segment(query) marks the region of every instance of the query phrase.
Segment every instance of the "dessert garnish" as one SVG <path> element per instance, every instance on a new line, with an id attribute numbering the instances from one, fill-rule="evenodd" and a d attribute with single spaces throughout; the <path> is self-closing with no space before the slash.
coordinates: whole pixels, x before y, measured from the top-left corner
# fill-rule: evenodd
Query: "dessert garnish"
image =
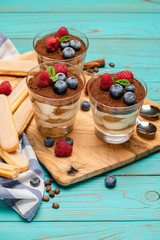
<path id="1" fill-rule="evenodd" d="M 65 81 L 66 79 L 66 75 L 63 73 L 60 73 L 56 74 L 57 79 L 60 80 Z"/>
<path id="2" fill-rule="evenodd" d="M 101 89 L 105 90 L 109 90 L 112 84 L 113 86 L 114 83 L 112 77 L 109 73 L 105 73 L 101 76 L 100 85 Z"/>
<path id="3" fill-rule="evenodd" d="M 135 90 L 135 86 L 133 84 L 129 84 L 131 85 L 125 87 L 125 91 L 128 92 L 134 92 Z"/>
<path id="4" fill-rule="evenodd" d="M 115 74 L 114 77 L 118 78 L 117 79 L 117 80 L 121 79 L 125 79 L 129 81 L 131 84 L 133 81 L 133 73 L 131 71 L 125 70 L 126 71 L 122 71 Z"/>
<path id="5" fill-rule="evenodd" d="M 57 94 L 61 95 L 66 93 L 67 89 L 67 83 L 66 82 L 62 80 L 57 80 L 59 81 L 56 81 L 53 87 L 54 88 L 54 92 Z"/>
<path id="6" fill-rule="evenodd" d="M 60 45 L 61 49 L 63 49 L 67 47 L 69 47 L 69 42 L 61 42 Z"/>
<path id="7" fill-rule="evenodd" d="M 69 144 L 63 139 L 59 139 L 56 144 L 55 151 L 56 156 L 61 157 L 65 157 L 71 155 L 72 151 L 72 146 Z"/>
<path id="8" fill-rule="evenodd" d="M 12 87 L 9 81 L 5 81 L 1 83 L 0 86 L 0 94 L 3 94 L 8 96 L 12 91 Z"/>
<path id="9" fill-rule="evenodd" d="M 124 89 L 123 88 L 120 84 L 115 84 L 111 86 L 110 89 L 110 94 L 113 98 L 118 99 L 122 97 L 124 93 Z"/>
<path id="10" fill-rule="evenodd" d="M 124 102 L 128 105 L 132 105 L 135 104 L 136 98 L 135 94 L 132 92 L 126 92 L 123 97 Z"/>
<path id="11" fill-rule="evenodd" d="M 59 73 L 64 73 L 67 77 L 68 69 L 65 63 L 61 62 L 62 63 L 58 63 L 54 65 L 54 67 L 56 74 Z"/>
<path id="12" fill-rule="evenodd" d="M 69 144 L 72 146 L 73 144 L 73 139 L 70 137 L 65 137 L 64 140 Z"/>
<path id="13" fill-rule="evenodd" d="M 75 55 L 75 50 L 74 49 L 70 47 L 67 47 L 63 49 L 62 53 L 64 58 L 67 59 L 73 58 Z"/>
<path id="14" fill-rule="evenodd" d="M 74 77 L 69 77 L 66 82 L 68 87 L 72 89 L 76 89 L 78 85 L 78 80 Z"/>
<path id="15" fill-rule="evenodd" d="M 50 79 L 54 82 L 56 82 L 58 79 L 56 76 L 55 68 L 52 66 L 49 67 L 45 70 L 49 73 Z"/>
<path id="16" fill-rule="evenodd" d="M 49 136 L 48 136 L 44 138 L 44 145 L 47 147 L 52 147 L 54 144 L 54 138 Z"/>
<path id="17" fill-rule="evenodd" d="M 76 40 L 72 40 L 69 42 L 69 46 L 75 50 L 76 51 L 80 50 L 81 49 L 81 45 L 80 41 Z"/>
<path id="18" fill-rule="evenodd" d="M 60 27 L 58 31 L 56 32 L 55 37 L 61 38 L 61 37 L 65 36 L 69 36 L 69 33 L 66 27 Z"/>
<path id="19" fill-rule="evenodd" d="M 53 52 L 57 50 L 60 44 L 60 43 L 57 38 L 51 36 L 47 38 L 46 43 L 46 47 L 48 52 Z"/>
<path id="20" fill-rule="evenodd" d="M 86 101 L 82 101 L 84 102 L 81 102 L 81 110 L 85 111 L 89 111 L 90 109 L 90 105 L 91 107 L 90 102 Z"/>
<path id="21" fill-rule="evenodd" d="M 40 74 L 38 78 L 38 86 L 41 87 L 46 87 L 50 85 L 51 83 L 50 75 L 49 75 L 48 71 L 43 70 Z"/>
<path id="22" fill-rule="evenodd" d="M 107 188 L 111 188 L 115 187 L 117 181 L 115 177 L 112 175 L 108 175 L 107 177 L 106 175 L 105 181 L 105 185 Z"/>

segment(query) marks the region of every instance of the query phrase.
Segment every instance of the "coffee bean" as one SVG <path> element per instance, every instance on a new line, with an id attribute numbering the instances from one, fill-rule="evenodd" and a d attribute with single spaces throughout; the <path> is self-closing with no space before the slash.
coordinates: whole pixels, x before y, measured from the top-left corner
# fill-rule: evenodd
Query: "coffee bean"
<path id="1" fill-rule="evenodd" d="M 50 185 L 50 180 L 45 180 L 47 181 L 44 181 L 45 186 Z"/>
<path id="2" fill-rule="evenodd" d="M 53 202 L 52 208 L 58 209 L 59 208 L 59 204 L 55 202 Z"/>
<path id="3" fill-rule="evenodd" d="M 50 180 L 50 183 L 54 183 L 55 182 L 53 178 L 50 178 L 49 182 Z"/>
<path id="4" fill-rule="evenodd" d="M 92 73 L 94 72 L 94 68 L 93 70 L 91 67 L 89 72 Z"/>
<path id="5" fill-rule="evenodd" d="M 44 195 L 42 199 L 44 201 L 49 201 L 49 197 L 45 195 Z"/>
<path id="6" fill-rule="evenodd" d="M 114 63 L 110 62 L 109 65 L 110 67 L 114 67 L 116 65 Z"/>
<path id="7" fill-rule="evenodd" d="M 90 70 L 91 69 L 87 69 L 86 72 L 89 72 Z"/>
<path id="8" fill-rule="evenodd" d="M 59 194 L 60 193 L 60 189 L 58 188 L 55 189 L 55 194 Z"/>
<path id="9" fill-rule="evenodd" d="M 46 188 L 46 190 L 48 193 L 51 189 L 51 185 L 47 185 Z"/>
<path id="10" fill-rule="evenodd" d="M 50 197 L 54 197 L 55 193 L 52 189 L 51 191 L 50 189 L 49 194 Z"/>
<path id="11" fill-rule="evenodd" d="M 98 67 L 94 67 L 94 72 L 98 72 L 99 71 Z"/>

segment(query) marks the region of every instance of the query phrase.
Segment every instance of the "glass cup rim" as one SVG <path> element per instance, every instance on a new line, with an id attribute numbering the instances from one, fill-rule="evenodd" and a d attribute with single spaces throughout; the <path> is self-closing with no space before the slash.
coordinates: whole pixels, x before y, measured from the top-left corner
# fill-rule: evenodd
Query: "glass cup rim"
<path id="1" fill-rule="evenodd" d="M 124 110 L 131 109 L 136 107 L 143 102 L 146 97 L 148 90 L 147 86 L 144 80 L 139 76 L 133 72 L 132 72 L 134 76 L 137 76 L 143 83 L 145 87 L 145 95 L 143 99 L 139 102 L 136 104 L 130 106 L 124 107 L 115 107 L 109 106 L 105 104 L 103 104 L 101 103 L 92 96 L 89 90 L 89 86 L 92 80 L 97 76 L 105 73 L 111 71 L 124 71 L 127 69 L 120 69 L 114 68 L 116 69 L 106 69 L 103 71 L 97 72 L 99 73 L 94 74 L 88 82 L 87 85 L 88 85 L 87 87 L 89 98 L 90 96 L 93 100 L 94 98 L 94 101 L 98 102 L 98 104 L 104 107 L 105 107 L 115 110 Z"/>
<path id="2" fill-rule="evenodd" d="M 53 60 L 51 61 L 39 64 L 32 68 L 28 73 L 26 77 L 26 83 L 28 88 L 32 93 L 36 95 L 42 99 L 53 101 L 62 101 L 70 99 L 74 97 L 80 93 L 81 92 L 82 92 L 85 86 L 86 82 L 85 76 L 84 76 L 83 72 L 81 72 L 78 68 L 73 65 L 69 63 L 64 63 L 66 62 L 55 60 Z M 54 63 L 52 62 L 60 63 L 60 62 L 70 65 L 70 66 L 75 68 L 79 73 L 81 73 L 84 79 L 83 88 L 73 95 L 65 98 L 50 98 L 42 96 L 36 93 L 32 90 L 29 88 L 28 83 L 28 79 L 31 72 L 35 69 L 41 66 L 41 65 L 45 65 L 50 63 Z"/>
<path id="3" fill-rule="evenodd" d="M 47 59 L 48 59 L 48 62 L 51 58 L 51 60 L 55 60 L 57 59 L 47 57 L 38 53 L 35 49 L 35 42 L 37 37 L 41 34 L 47 31 L 53 31 L 54 29 L 56 30 L 57 28 L 55 27 L 53 28 L 49 28 L 42 31 L 36 34 L 36 35 L 33 39 L 33 47 L 35 51 L 38 55 Z M 76 57 L 69 59 L 67 59 L 61 60 L 65 62 L 73 60 L 79 58 L 79 57 L 84 55 L 87 51 L 89 46 L 89 41 L 86 35 L 83 33 L 73 28 L 69 27 L 66 28 L 69 29 L 74 30 L 80 33 L 81 34 L 83 34 L 87 41 L 86 50 L 85 52 L 80 55 L 79 55 Z"/>

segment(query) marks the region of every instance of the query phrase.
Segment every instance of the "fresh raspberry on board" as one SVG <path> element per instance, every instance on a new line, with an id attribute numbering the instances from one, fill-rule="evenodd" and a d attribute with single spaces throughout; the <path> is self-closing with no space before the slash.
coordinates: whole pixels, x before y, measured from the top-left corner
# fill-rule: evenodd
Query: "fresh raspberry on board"
<path id="1" fill-rule="evenodd" d="M 12 91 L 12 87 L 9 81 L 5 81 L 1 83 L 0 86 L 0 94 L 3 94 L 8 96 Z"/>
<path id="2" fill-rule="evenodd" d="M 86 84 L 85 89 L 85 93 L 88 97 L 88 84 L 89 80 Z"/>
<path id="3" fill-rule="evenodd" d="M 122 71 L 115 74 L 114 77 L 117 77 L 117 80 L 124 79 L 128 80 L 131 84 L 133 81 L 133 73 L 131 71 L 125 70 L 126 71 Z"/>
<path id="4" fill-rule="evenodd" d="M 64 73 L 67 77 L 68 69 L 65 63 L 59 62 L 61 63 L 56 63 L 58 64 L 54 65 L 54 67 L 56 74 L 59 73 Z"/>
<path id="5" fill-rule="evenodd" d="M 113 86 L 114 83 L 112 77 L 109 73 L 105 73 L 101 76 L 100 85 L 101 89 L 105 90 L 109 90 L 112 84 Z"/>
<path id="6" fill-rule="evenodd" d="M 60 44 L 60 42 L 56 39 L 58 38 L 54 37 L 50 36 L 52 37 L 48 37 L 46 41 L 46 45 L 47 51 L 52 52 L 56 51 L 58 48 Z"/>
<path id="7" fill-rule="evenodd" d="M 61 157 L 65 157 L 71 155 L 72 151 L 72 146 L 63 139 L 59 139 L 56 144 L 55 151 L 56 156 Z"/>
<path id="8" fill-rule="evenodd" d="M 41 87 L 46 87 L 50 85 L 51 83 L 51 81 L 50 76 L 48 72 L 44 70 L 45 71 L 42 71 L 38 78 L 38 86 Z"/>
<path id="9" fill-rule="evenodd" d="M 55 37 L 61 38 L 61 37 L 65 36 L 69 36 L 69 33 L 66 27 L 60 27 L 58 31 L 56 32 Z"/>

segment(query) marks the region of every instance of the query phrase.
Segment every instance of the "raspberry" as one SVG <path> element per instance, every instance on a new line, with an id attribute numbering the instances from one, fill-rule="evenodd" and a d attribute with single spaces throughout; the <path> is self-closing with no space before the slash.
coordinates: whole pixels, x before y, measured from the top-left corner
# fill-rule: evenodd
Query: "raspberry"
<path id="1" fill-rule="evenodd" d="M 133 73 L 131 71 L 125 70 L 126 71 L 122 71 L 115 74 L 114 77 L 117 77 L 118 80 L 123 79 L 127 79 L 131 84 L 133 81 Z"/>
<path id="2" fill-rule="evenodd" d="M 67 77 L 68 69 L 65 63 L 59 62 L 61 63 L 56 64 L 54 67 L 56 74 L 59 73 L 64 73 Z"/>
<path id="3" fill-rule="evenodd" d="M 52 52 L 56 51 L 58 48 L 60 44 L 60 42 L 56 39 L 58 38 L 52 37 L 48 37 L 46 41 L 46 45 L 47 51 Z"/>
<path id="4" fill-rule="evenodd" d="M 12 91 L 12 87 L 9 81 L 5 81 L 1 83 L 0 86 L 0 94 L 9 95 Z"/>
<path id="5" fill-rule="evenodd" d="M 50 85 L 51 83 L 51 81 L 50 76 L 48 72 L 44 70 L 45 71 L 42 71 L 38 78 L 38 86 L 41 87 L 46 87 Z"/>
<path id="6" fill-rule="evenodd" d="M 85 94 L 88 95 L 88 87 L 87 89 L 88 85 L 89 80 L 86 84 L 85 89 Z"/>
<path id="7" fill-rule="evenodd" d="M 61 37 L 65 36 L 69 36 L 69 33 L 66 27 L 60 27 L 62 28 L 58 28 L 60 29 L 56 32 L 55 37 L 61 38 Z"/>
<path id="8" fill-rule="evenodd" d="M 100 87 L 104 90 L 109 90 L 112 84 L 113 86 L 114 83 L 112 77 L 109 73 L 104 73 L 101 77 L 100 83 Z"/>
<path id="9" fill-rule="evenodd" d="M 56 156 L 58 156 L 62 157 L 71 155 L 72 151 L 72 146 L 63 139 L 59 139 L 56 144 L 55 151 Z"/>

